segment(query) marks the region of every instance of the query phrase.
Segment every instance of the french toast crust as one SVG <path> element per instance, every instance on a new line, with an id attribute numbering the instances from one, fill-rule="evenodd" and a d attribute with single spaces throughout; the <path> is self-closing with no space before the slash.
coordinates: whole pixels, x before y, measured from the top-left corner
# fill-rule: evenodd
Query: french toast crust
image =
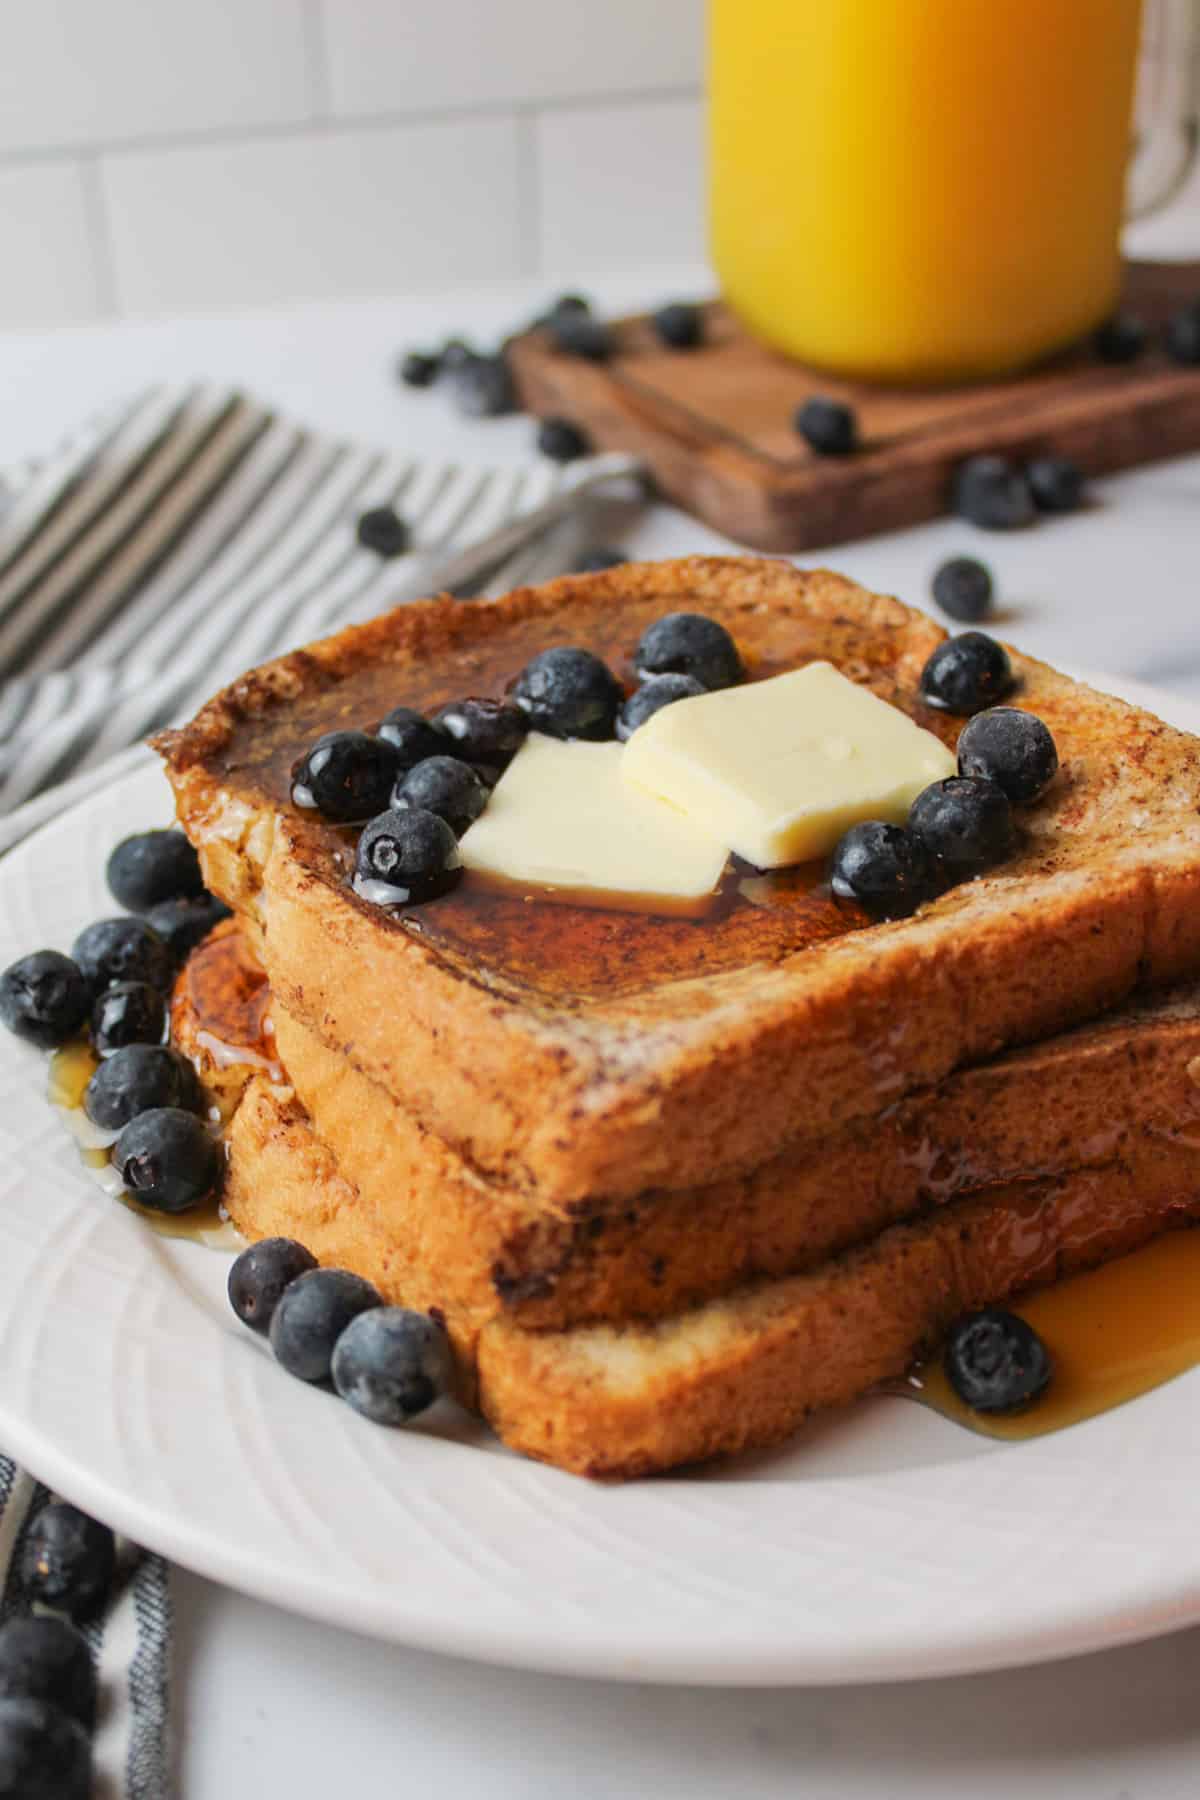
<path id="1" fill-rule="evenodd" d="M 256 733 L 295 730 L 294 755 L 314 734 L 308 724 L 367 723 L 355 680 L 392 681 L 390 704 L 411 698 L 403 680 L 434 667 L 448 699 L 508 641 L 632 642 L 646 617 L 690 604 L 726 620 L 760 672 L 785 664 L 800 643 L 914 708 L 918 671 L 943 632 L 919 614 L 834 576 L 752 558 L 691 559 L 567 579 L 487 605 L 438 601 L 404 608 L 252 673 L 210 703 L 187 729 L 160 736 L 182 821 L 200 851 L 209 884 L 247 919 L 281 1004 L 426 1120 L 487 1174 L 559 1204 L 745 1174 L 790 1142 L 817 1139 L 1005 1046 L 1051 1034 L 1118 1004 L 1140 985 L 1172 982 L 1200 969 L 1200 750 L 1195 740 L 1013 652 L 1020 685 L 1014 701 L 1043 716 L 1058 740 L 1064 771 L 1049 797 L 1025 818 L 1023 848 L 1008 866 L 900 920 L 791 950 L 776 936 L 741 967 L 598 993 L 551 992 L 521 975 L 520 947 L 483 964 L 438 938 L 436 903 L 402 925 L 374 913 L 351 895 L 325 838 L 253 775 Z"/>

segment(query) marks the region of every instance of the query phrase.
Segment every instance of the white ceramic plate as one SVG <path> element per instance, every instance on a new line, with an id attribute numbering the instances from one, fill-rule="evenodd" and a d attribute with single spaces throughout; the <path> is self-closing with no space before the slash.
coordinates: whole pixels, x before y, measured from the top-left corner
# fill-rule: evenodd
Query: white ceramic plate
<path id="1" fill-rule="evenodd" d="M 762 1684 L 847 1682 L 937 1675 L 1049 1659 L 1200 1621 L 1200 1369 L 1089 1424 L 1017 1447 L 980 1440 L 901 1400 L 874 1400 L 822 1425 L 782 1452 L 748 1458 L 708 1474 L 609 1488 L 514 1459 L 452 1408 L 424 1428 L 396 1434 L 365 1424 L 334 1398 L 288 1378 L 227 1310 L 226 1255 L 155 1236 L 85 1176 L 61 1120 L 44 1100 L 46 1061 L 0 1033 L 0 1441 L 54 1487 L 146 1544 L 211 1577 L 323 1620 L 412 1645 L 550 1671 L 660 1681 Z M 165 781 L 149 765 L 50 826 L 0 863 L 0 965 L 43 943 L 66 948 L 83 922 L 112 911 L 101 869 L 117 837 L 170 817 Z M 1200 708 L 1108 682 L 1176 722 L 1200 731 Z"/>

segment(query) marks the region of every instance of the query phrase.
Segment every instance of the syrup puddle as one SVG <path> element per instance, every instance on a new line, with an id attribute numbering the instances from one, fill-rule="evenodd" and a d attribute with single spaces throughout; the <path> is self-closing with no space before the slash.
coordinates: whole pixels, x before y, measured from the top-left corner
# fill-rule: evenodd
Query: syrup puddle
<path id="1" fill-rule="evenodd" d="M 1026 1440 L 1079 1423 L 1147 1392 L 1200 1363 L 1200 1228 L 1172 1231 L 1121 1259 L 1015 1301 L 1011 1308 L 1038 1331 L 1054 1358 L 1055 1376 L 1045 1395 L 1024 1413 L 1005 1416 L 974 1413 L 954 1394 L 938 1360 L 916 1365 L 908 1376 L 885 1390 L 914 1399 L 980 1435 L 1007 1440 Z"/>

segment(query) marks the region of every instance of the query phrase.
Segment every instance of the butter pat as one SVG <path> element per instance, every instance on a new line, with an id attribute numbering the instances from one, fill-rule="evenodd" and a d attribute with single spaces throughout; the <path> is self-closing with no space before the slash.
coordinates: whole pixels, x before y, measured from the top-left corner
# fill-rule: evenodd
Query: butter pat
<path id="1" fill-rule="evenodd" d="M 547 898 L 654 911 L 688 912 L 701 910 L 719 882 L 728 854 L 720 837 L 622 779 L 623 746 L 615 742 L 563 741 L 532 733 L 498 783 L 482 816 L 468 828 L 460 843 L 461 860 L 466 870 L 543 892 Z"/>
<path id="2" fill-rule="evenodd" d="M 655 713 L 626 743 L 622 772 L 628 785 L 672 805 L 759 868 L 768 869 L 824 857 L 852 824 L 869 818 L 902 824 L 914 797 L 929 784 L 956 773 L 956 758 L 937 737 L 827 663 L 821 662 L 784 675 L 676 702 Z"/>

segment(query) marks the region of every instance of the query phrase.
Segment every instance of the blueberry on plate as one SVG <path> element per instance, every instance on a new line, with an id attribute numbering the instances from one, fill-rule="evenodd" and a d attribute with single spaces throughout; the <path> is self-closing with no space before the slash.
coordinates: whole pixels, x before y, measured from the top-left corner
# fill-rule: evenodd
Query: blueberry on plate
<path id="1" fill-rule="evenodd" d="M 625 565 L 629 559 L 619 550 L 602 546 L 598 546 L 583 550 L 573 562 L 571 572 L 578 574 L 603 572 L 613 568 Z"/>
<path id="2" fill-rule="evenodd" d="M 365 827 L 358 842 L 352 887 L 359 897 L 373 904 L 398 906 L 431 900 L 449 892 L 460 878 L 461 868 L 456 836 L 446 821 L 430 811 L 393 808 L 380 814 Z"/>
<path id="3" fill-rule="evenodd" d="M 160 991 L 143 982 L 119 982 L 101 992 L 94 1003 L 91 1018 L 91 1035 L 93 1047 L 101 1058 L 107 1058 L 122 1048 L 133 1045 L 161 1046 L 167 1034 L 168 1012 L 166 1000 Z"/>
<path id="4" fill-rule="evenodd" d="M 1094 352 L 1100 361 L 1113 365 L 1129 364 L 1138 357 L 1146 346 L 1147 334 L 1143 321 L 1131 313 L 1117 313 L 1100 326 L 1092 340 Z"/>
<path id="5" fill-rule="evenodd" d="M 67 1614 L 76 1620 L 90 1618 L 104 1602 L 111 1586 L 116 1560 L 115 1539 L 111 1529 L 67 1502 L 52 1502 L 43 1507 L 26 1531 L 18 1562 L 18 1582 L 27 1601 Z"/>
<path id="6" fill-rule="evenodd" d="M 102 1130 L 119 1132 L 136 1116 L 152 1109 L 168 1107 L 201 1114 L 205 1099 L 193 1065 L 174 1047 L 160 1043 L 134 1042 L 114 1050 L 97 1068 L 84 1091 L 83 1109 L 89 1120 Z"/>
<path id="7" fill-rule="evenodd" d="M 397 751 L 389 740 L 359 731 L 347 730 L 323 734 L 292 770 L 291 798 L 302 809 L 318 811 L 323 817 L 336 822 L 358 822 L 369 818 L 385 808 L 401 763 Z"/>
<path id="8" fill-rule="evenodd" d="M 435 724 L 442 737 L 443 752 L 449 744 L 450 753 L 471 764 L 481 764 L 493 769 L 504 768 L 522 745 L 530 724 L 522 710 L 512 703 L 486 698 L 469 697 L 442 707 L 435 716 Z"/>
<path id="9" fill-rule="evenodd" d="M 275 1308 L 269 1328 L 270 1343 L 277 1361 L 291 1374 L 310 1383 L 329 1380 L 335 1345 L 353 1318 L 384 1303 L 373 1284 L 348 1271 L 318 1268 L 301 1274 L 286 1287 Z"/>
<path id="10" fill-rule="evenodd" d="M 850 827 L 834 849 L 831 867 L 831 885 L 836 898 L 857 903 L 876 921 L 908 917 L 933 891 L 927 855 L 917 840 L 904 828 L 878 821 L 865 821 Z"/>
<path id="11" fill-rule="evenodd" d="M 625 741 L 650 718 L 664 707 L 682 699 L 700 696 L 707 691 L 692 675 L 668 673 L 648 678 L 623 704 L 616 720 L 616 735 L 620 741 Z"/>
<path id="12" fill-rule="evenodd" d="M 1001 788 L 989 780 L 959 775 L 934 783 L 915 798 L 908 817 L 908 829 L 925 850 L 940 887 L 971 879 L 1009 858 L 1015 847 L 1015 831 L 1009 800 Z"/>
<path id="13" fill-rule="evenodd" d="M 272 1237 L 253 1243 L 240 1253 L 230 1268 L 227 1285 L 228 1296 L 233 1310 L 241 1322 L 257 1332 L 265 1334 L 269 1329 L 274 1312 L 286 1288 L 301 1275 L 317 1267 L 316 1259 L 301 1243 L 285 1237 Z"/>
<path id="14" fill-rule="evenodd" d="M 0 1700 L 23 1698 L 44 1701 L 65 1713 L 90 1733 L 95 1719 L 97 1683 L 94 1664 L 86 1639 L 76 1627 L 63 1618 L 47 1614 L 9 1617 L 0 1628 Z"/>
<path id="15" fill-rule="evenodd" d="M 218 923 L 232 916 L 231 909 L 212 894 L 206 893 L 194 899 L 177 899 L 162 901 L 146 912 L 146 922 L 162 937 L 176 963 L 181 963 Z"/>
<path id="16" fill-rule="evenodd" d="M 144 982 L 164 993 L 170 990 L 175 971 L 174 960 L 166 943 L 146 921 L 131 916 L 96 921 L 81 932 L 73 944 L 72 955 L 94 993 L 113 983 Z"/>
<path id="17" fill-rule="evenodd" d="M 1045 792 L 1060 767 L 1055 739 L 1042 720 L 1031 714 L 1012 707 L 996 707 L 976 714 L 961 731 L 957 748 L 959 773 L 963 775 L 982 778 L 999 785 L 1013 805 L 1029 805 Z"/>
<path id="18" fill-rule="evenodd" d="M 436 723 L 431 722 L 417 710 L 403 705 L 391 711 L 379 725 L 378 736 L 393 748 L 397 755 L 396 772 L 409 768 L 428 757 L 446 753 L 447 746 L 444 736 Z"/>
<path id="19" fill-rule="evenodd" d="M 336 1392 L 355 1410 L 373 1422 L 388 1426 L 404 1426 L 452 1389 L 453 1362 L 445 1329 L 427 1314 L 395 1306 L 382 1306 L 358 1313 L 338 1338 L 332 1355 L 331 1372 Z"/>
<path id="20" fill-rule="evenodd" d="M 479 353 L 471 344 L 461 337 L 455 336 L 445 340 L 437 354 L 438 358 L 438 370 L 440 375 L 453 375 L 475 359 Z"/>
<path id="21" fill-rule="evenodd" d="M 384 559 L 395 558 L 405 553 L 409 546 L 410 536 L 408 526 L 392 507 L 384 505 L 363 511 L 356 522 L 356 536 L 359 544 Z"/>
<path id="22" fill-rule="evenodd" d="M 612 333 L 606 325 L 588 312 L 573 310 L 557 311 L 550 317 L 549 328 L 556 347 L 565 354 L 597 362 L 605 361 L 612 355 L 615 347 Z"/>
<path id="23" fill-rule="evenodd" d="M 688 302 L 671 302 L 654 312 L 651 321 L 654 331 L 665 346 L 678 350 L 695 348 L 702 343 L 704 335 L 704 313 L 701 306 Z"/>
<path id="24" fill-rule="evenodd" d="M 141 1112 L 122 1129 L 110 1156 L 127 1192 L 141 1204 L 153 1210 L 175 1215 L 188 1210 L 217 1193 L 223 1173 L 222 1148 L 193 1113 L 174 1107 L 160 1107 Z"/>
<path id="25" fill-rule="evenodd" d="M 580 738 L 597 741 L 613 737 L 616 716 L 622 700 L 622 689 L 606 665 L 596 656 L 582 648 L 555 647 L 537 654 L 519 674 L 512 691 L 513 700 L 525 712 L 531 729 L 559 738 Z"/>
<path id="26" fill-rule="evenodd" d="M 88 1800 L 92 1792 L 91 1748 L 88 1734 L 74 1718 L 44 1700 L 32 1698 L 0 1699 L 0 1794 L 15 1800 Z"/>
<path id="27" fill-rule="evenodd" d="M 74 960 L 54 950 L 43 950 L 26 955 L 8 966 L 0 976 L 0 1021 L 16 1035 L 41 1050 L 60 1047 L 78 1031 L 88 1016 L 92 997 L 92 988 Z"/>
<path id="28" fill-rule="evenodd" d="M 507 361 L 503 355 L 474 358 L 452 377 L 454 402 L 465 417 L 498 417 L 514 412 L 517 403 L 515 386 Z"/>
<path id="29" fill-rule="evenodd" d="M 1004 697 L 1014 685 L 1014 676 L 1010 660 L 1002 645 L 985 633 L 972 631 L 947 639 L 934 650 L 922 671 L 919 688 L 921 698 L 929 705 L 959 716 L 968 716 L 978 712 Z"/>
<path id="30" fill-rule="evenodd" d="M 1025 473 L 1005 457 L 994 455 L 978 455 L 969 458 L 959 466 L 953 481 L 953 507 L 957 513 L 982 529 L 997 530 L 1017 529 L 1029 525 L 1035 517 L 1034 501 Z"/>
<path id="31" fill-rule="evenodd" d="M 954 1391 L 970 1409 L 987 1414 L 1017 1411 L 1038 1398 L 1047 1388 L 1053 1376 L 1053 1362 L 1043 1341 L 1027 1322 L 1006 1309 L 992 1306 L 959 1320 L 949 1335 L 943 1353 L 943 1368 Z"/>
<path id="32" fill-rule="evenodd" d="M 204 893 L 204 883 L 197 852 L 183 832 L 177 829 L 163 829 L 134 834 L 119 842 L 108 857 L 105 878 L 116 901 L 132 913 L 145 913 L 161 901 L 196 898 Z"/>
<path id="33" fill-rule="evenodd" d="M 1048 454 L 1030 460 L 1026 467 L 1026 476 L 1035 504 L 1039 511 L 1050 513 L 1068 513 L 1079 509 L 1084 500 L 1084 480 L 1082 472 L 1076 463 L 1067 457 L 1055 454 Z"/>
<path id="34" fill-rule="evenodd" d="M 586 455 L 592 450 L 590 440 L 582 428 L 562 417 L 552 416 L 543 419 L 539 422 L 536 435 L 537 448 L 549 459 L 560 462 L 568 462 Z"/>
<path id="35" fill-rule="evenodd" d="M 403 354 L 398 366 L 397 372 L 402 383 L 413 388 L 427 388 L 438 378 L 440 362 L 438 355 L 419 351 L 410 351 Z"/>
<path id="36" fill-rule="evenodd" d="M 423 760 L 401 776 L 391 796 L 391 807 L 398 811 L 419 809 L 435 814 L 446 822 L 457 837 L 461 836 L 483 811 L 487 804 L 488 790 L 469 763 L 448 755 L 438 755 Z"/>
<path id="37" fill-rule="evenodd" d="M 1200 301 L 1195 301 L 1177 311 L 1169 321 L 1165 331 L 1164 341 L 1167 354 L 1175 363 L 1185 366 L 1200 366 Z"/>
<path id="38" fill-rule="evenodd" d="M 691 676 L 709 692 L 735 685 L 744 678 L 744 667 L 732 635 L 718 622 L 700 613 L 673 612 L 653 621 L 642 634 L 635 651 L 634 664 L 641 680 L 664 674 L 681 674 Z"/>
<path id="39" fill-rule="evenodd" d="M 794 429 L 817 454 L 835 456 L 852 454 L 858 447 L 858 429 L 856 415 L 852 407 L 824 396 L 812 396 L 797 409 L 793 418 Z"/>
<path id="40" fill-rule="evenodd" d="M 947 560 L 935 572 L 932 582 L 932 594 L 935 602 L 946 615 L 962 623 L 978 623 L 991 612 L 993 600 L 993 579 L 986 565 L 970 556 L 959 556 Z"/>

